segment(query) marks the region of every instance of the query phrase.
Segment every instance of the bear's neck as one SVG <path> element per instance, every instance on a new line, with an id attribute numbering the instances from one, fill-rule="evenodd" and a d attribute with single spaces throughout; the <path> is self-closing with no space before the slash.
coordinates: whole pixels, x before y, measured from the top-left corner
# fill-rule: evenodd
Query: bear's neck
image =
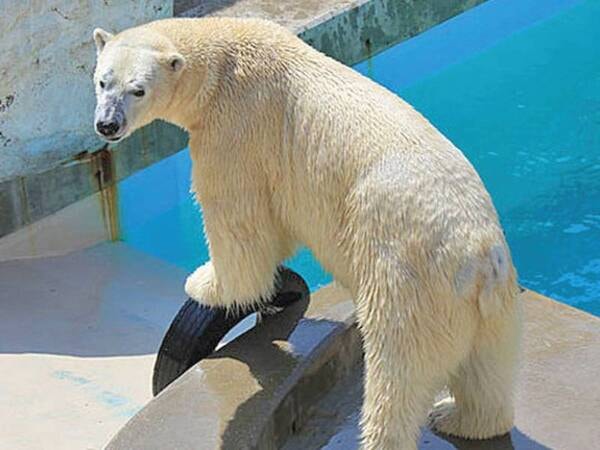
<path id="1" fill-rule="evenodd" d="M 246 22 L 237 20 L 224 19 L 203 20 L 203 26 L 195 28 L 193 37 L 186 33 L 169 33 L 173 44 L 186 60 L 186 66 L 177 84 L 171 101 L 162 114 L 162 119 L 180 126 L 191 133 L 202 126 L 202 120 L 212 111 L 221 109 L 223 104 L 230 103 L 232 99 L 248 101 L 251 93 L 259 92 L 264 93 L 275 88 L 274 82 L 281 84 L 286 77 L 290 67 L 284 66 L 299 56 L 282 55 L 281 52 L 295 52 L 294 46 L 287 46 L 282 50 L 273 45 L 272 38 L 269 34 L 254 36 L 245 32 Z M 272 64 L 264 64 L 268 60 Z"/>
<path id="2" fill-rule="evenodd" d="M 206 109 L 210 107 L 211 99 L 215 92 L 216 82 L 210 78 L 210 66 L 208 59 L 200 58 L 196 55 L 191 54 L 183 49 L 179 51 L 186 60 L 186 67 L 175 87 L 173 95 L 171 100 L 162 113 L 160 118 L 164 120 L 175 124 L 190 132 L 196 127 L 199 119 L 203 114 Z"/>

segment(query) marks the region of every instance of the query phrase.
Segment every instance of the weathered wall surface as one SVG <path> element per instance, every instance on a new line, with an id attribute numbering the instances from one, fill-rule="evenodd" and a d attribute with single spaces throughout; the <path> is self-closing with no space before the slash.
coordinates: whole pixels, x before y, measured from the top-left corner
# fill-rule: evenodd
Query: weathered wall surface
<path id="1" fill-rule="evenodd" d="M 95 101 L 91 81 L 95 59 L 95 54 L 91 35 L 94 28 L 100 26 L 112 32 L 158 18 L 172 16 L 173 0 L 0 0 L 0 180 L 46 167 L 51 163 L 81 151 L 101 147 L 100 141 L 94 136 L 92 120 Z"/>

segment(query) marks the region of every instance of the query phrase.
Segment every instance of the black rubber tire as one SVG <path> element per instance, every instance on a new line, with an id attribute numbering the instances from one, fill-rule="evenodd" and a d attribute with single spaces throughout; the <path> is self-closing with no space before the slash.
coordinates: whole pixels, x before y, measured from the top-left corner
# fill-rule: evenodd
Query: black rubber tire
<path id="1" fill-rule="evenodd" d="M 211 308 L 189 298 L 176 315 L 164 337 L 158 353 L 154 368 L 152 388 L 155 396 L 197 362 L 211 354 L 228 331 L 246 317 L 255 312 L 266 312 L 257 307 L 252 307 L 234 312 L 219 308 Z M 309 288 L 301 276 L 289 269 L 281 267 L 278 272 L 276 283 L 276 294 L 268 301 L 260 305 L 266 308 L 267 314 L 274 308 L 283 308 L 299 300 L 309 298 Z"/>

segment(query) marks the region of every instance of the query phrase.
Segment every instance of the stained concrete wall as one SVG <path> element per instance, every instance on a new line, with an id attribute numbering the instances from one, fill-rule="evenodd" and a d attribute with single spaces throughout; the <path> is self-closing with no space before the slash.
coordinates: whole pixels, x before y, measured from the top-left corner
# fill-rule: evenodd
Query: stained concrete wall
<path id="1" fill-rule="evenodd" d="M 100 147 L 102 143 L 94 136 L 92 121 L 95 100 L 91 82 L 95 59 L 95 53 L 91 36 L 93 29 L 98 26 L 115 31 L 158 18 L 172 16 L 173 0 L 0 0 L 0 180 L 35 171 L 81 151 Z"/>

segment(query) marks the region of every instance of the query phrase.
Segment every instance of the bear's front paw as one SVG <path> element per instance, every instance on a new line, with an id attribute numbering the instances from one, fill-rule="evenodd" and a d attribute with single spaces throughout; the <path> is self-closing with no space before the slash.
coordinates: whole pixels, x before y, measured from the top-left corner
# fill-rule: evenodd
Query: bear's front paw
<path id="1" fill-rule="evenodd" d="M 188 276 L 184 288 L 187 295 L 191 298 L 203 304 L 214 307 L 219 306 L 228 306 L 223 304 L 223 298 L 217 284 L 214 269 L 211 262 L 208 262 L 201 266 Z"/>

